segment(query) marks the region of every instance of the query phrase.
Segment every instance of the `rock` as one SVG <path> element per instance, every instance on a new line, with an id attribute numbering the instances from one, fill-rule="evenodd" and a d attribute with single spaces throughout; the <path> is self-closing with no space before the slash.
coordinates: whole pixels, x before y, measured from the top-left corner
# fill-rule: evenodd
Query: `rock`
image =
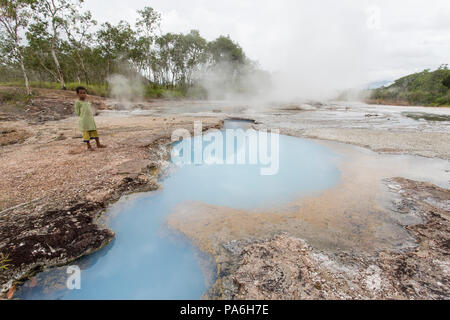
<path id="1" fill-rule="evenodd" d="M 102 191 L 100 191 L 91 193 L 87 195 L 86 196 L 86 200 L 90 201 L 91 202 L 95 202 L 100 203 L 105 202 L 109 200 L 111 196 L 110 191 L 106 190 Z"/>
<path id="2" fill-rule="evenodd" d="M 227 243 L 223 244 L 223 247 L 229 251 L 231 253 L 235 255 L 239 255 L 242 253 L 242 249 L 239 245 L 239 243 L 235 240 L 233 240 Z"/>
<path id="3" fill-rule="evenodd" d="M 130 160 L 121 164 L 115 168 L 116 175 L 117 174 L 139 174 L 144 173 L 147 171 L 148 167 L 151 163 L 151 161 L 149 160 Z"/>

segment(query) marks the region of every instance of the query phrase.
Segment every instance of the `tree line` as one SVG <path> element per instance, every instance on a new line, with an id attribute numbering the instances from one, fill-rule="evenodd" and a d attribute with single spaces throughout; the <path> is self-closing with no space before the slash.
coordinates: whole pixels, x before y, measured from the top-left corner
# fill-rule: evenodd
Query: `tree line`
<path id="1" fill-rule="evenodd" d="M 419 105 L 434 105 L 432 106 L 450 105 L 450 71 L 447 64 L 443 64 L 434 71 L 426 70 L 406 76 L 396 80 L 392 85 L 372 90 L 370 98 L 373 100 L 389 103 L 390 102 L 407 102 L 408 104 Z"/>
<path id="2" fill-rule="evenodd" d="M 210 42 L 203 38 L 197 30 L 193 30 L 186 34 L 178 33 L 161 33 L 161 14 L 149 6 L 137 11 L 138 17 L 133 25 L 123 20 L 115 25 L 107 22 L 100 25 L 94 20 L 90 11 L 83 8 L 83 0 L 0 0 L 0 76 L 3 82 L 23 79 L 28 94 L 31 94 L 29 81 L 44 81 L 57 82 L 63 90 L 68 82 L 95 84 L 106 83 L 111 75 L 116 74 L 138 77 L 149 85 L 168 88 L 179 87 L 185 88 L 198 85 L 204 75 L 218 73 L 224 86 L 239 88 L 252 75 L 256 74 L 260 77 L 269 77 L 266 73 L 258 69 L 257 63 L 247 58 L 242 48 L 228 36 L 221 36 Z"/>

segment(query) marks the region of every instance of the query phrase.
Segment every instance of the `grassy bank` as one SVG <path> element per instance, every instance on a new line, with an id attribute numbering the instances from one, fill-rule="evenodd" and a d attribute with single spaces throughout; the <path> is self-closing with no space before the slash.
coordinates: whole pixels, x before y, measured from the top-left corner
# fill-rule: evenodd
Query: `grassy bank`
<path id="1" fill-rule="evenodd" d="M 141 93 L 144 98 L 194 98 L 201 99 L 206 98 L 206 91 L 201 88 L 181 88 L 177 87 L 171 88 L 149 85 L 143 85 L 142 88 Z M 74 91 L 79 86 L 85 86 L 88 90 L 89 94 L 104 97 L 111 97 L 111 92 L 110 87 L 106 84 L 90 84 L 74 82 L 66 83 L 66 90 Z M 40 82 L 32 81 L 29 85 L 33 88 L 42 88 L 47 89 L 60 90 L 61 88 L 60 83 L 50 82 Z M 0 86 L 16 87 L 20 88 L 25 86 L 23 82 L 0 82 Z M 17 93 L 11 93 L 11 95 L 17 95 Z"/>

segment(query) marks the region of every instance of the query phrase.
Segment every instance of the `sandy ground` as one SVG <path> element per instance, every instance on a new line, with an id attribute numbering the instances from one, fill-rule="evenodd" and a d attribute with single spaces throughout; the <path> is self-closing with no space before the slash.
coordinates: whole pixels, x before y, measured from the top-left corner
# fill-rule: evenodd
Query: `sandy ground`
<path id="1" fill-rule="evenodd" d="M 0 252 L 8 256 L 7 268 L 0 269 L 0 285 L 3 293 L 13 298 L 15 284 L 46 266 L 64 264 L 101 248 L 114 237 L 114 233 L 97 223 L 97 219 L 110 203 L 126 193 L 158 189 L 156 175 L 168 154 L 171 132 L 178 127 L 192 130 L 194 120 L 202 120 L 204 130 L 222 125 L 222 120 L 229 117 L 241 117 L 257 120 L 256 128 L 278 128 L 285 134 L 343 142 L 365 147 L 381 153 L 418 155 L 437 159 L 424 163 L 421 158 L 395 160 L 367 155 L 343 169 L 349 174 L 339 187 L 273 212 L 250 213 L 202 204 L 185 205 L 169 218 L 169 224 L 190 237 L 199 248 L 213 256 L 217 265 L 217 282 L 205 296 L 211 298 L 262 298 L 266 299 L 329 298 L 347 299 L 356 298 L 449 298 L 448 277 L 449 205 L 450 194 L 446 185 L 450 155 L 449 122 L 418 121 L 404 116 L 402 112 L 432 112 L 448 114 L 450 110 L 341 104 L 261 105 L 255 103 L 179 101 L 153 101 L 136 104 L 137 109 L 124 110 L 121 103 L 96 97 L 91 98 L 100 113 L 96 119 L 102 141 L 108 148 L 90 152 L 86 151 L 77 128 L 77 120 L 72 114 L 74 93 L 39 89 L 39 94 L 32 105 L 20 110 L 10 106 L 1 106 L 0 115 Z M 367 218 L 366 211 L 384 212 L 381 219 Z M 374 172 L 387 167 L 383 174 L 359 176 L 358 171 Z M 402 168 L 401 161 L 406 160 L 410 164 Z M 401 218 L 391 214 L 402 210 Z M 350 247 L 356 242 L 358 254 Z M 353 216 L 345 216 L 351 207 Z M 401 242 L 400 249 L 393 244 Z"/>
<path id="2" fill-rule="evenodd" d="M 107 149 L 98 149 L 94 152 L 87 152 L 80 133 L 77 129 L 77 119 L 73 117 L 58 121 L 31 126 L 24 122 L 0 122 L 0 126 L 11 128 L 14 134 L 18 132 L 25 132 L 29 137 L 24 143 L 2 146 L 0 174 L 3 178 L 0 183 L 2 194 L 0 200 L 0 211 L 28 201 L 51 197 L 53 202 L 64 201 L 76 192 L 82 197 L 88 198 L 103 194 L 109 190 L 126 176 L 141 174 L 140 169 L 150 164 L 149 147 L 160 139 L 170 138 L 172 131 L 178 128 L 185 128 L 193 130 L 194 118 L 181 116 L 167 118 L 149 117 L 126 117 L 100 116 L 95 119 L 102 142 L 107 145 Z M 201 120 L 205 126 L 217 125 L 221 121 L 209 118 L 195 118 Z"/>

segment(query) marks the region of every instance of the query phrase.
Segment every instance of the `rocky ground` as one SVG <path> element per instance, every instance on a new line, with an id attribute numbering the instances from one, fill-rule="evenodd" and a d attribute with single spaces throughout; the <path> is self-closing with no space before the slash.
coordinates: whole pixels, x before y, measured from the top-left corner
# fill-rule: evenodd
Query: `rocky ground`
<path id="1" fill-rule="evenodd" d="M 300 136 L 339 141 L 368 147 L 379 152 L 396 153 L 409 153 L 448 160 L 450 153 L 448 127 L 442 126 L 436 131 L 427 122 L 419 129 L 403 128 L 404 122 L 399 120 L 396 130 L 385 130 L 383 121 L 391 121 L 393 115 L 368 117 L 363 114 L 354 119 L 327 120 L 328 111 L 313 113 L 324 105 L 304 109 L 296 106 L 285 108 L 288 114 L 254 115 L 244 106 L 240 108 L 216 106 L 213 111 L 190 114 L 171 112 L 178 107 L 177 102 L 155 102 L 155 114 L 150 103 L 143 104 L 150 112 L 137 115 L 100 112 L 96 119 L 101 139 L 108 147 L 91 153 L 85 151 L 73 112 L 74 92 L 39 89 L 34 99 L 23 105 L 0 101 L 0 259 L 0 290 L 7 299 L 14 296 L 15 285 L 46 266 L 66 264 L 84 255 L 94 252 L 112 240 L 114 233 L 97 222 L 110 203 L 126 193 L 158 189 L 156 178 L 162 160 L 167 159 L 171 132 L 177 128 L 193 129 L 193 120 L 202 120 L 204 129 L 221 127 L 223 117 L 237 115 L 258 120 L 259 126 L 283 128 L 284 133 Z M 382 249 L 373 254 L 350 251 L 326 251 L 297 233 L 283 232 L 268 233 L 264 236 L 219 240 L 214 249 L 221 252 L 216 282 L 205 298 L 257 299 L 449 299 L 449 231 L 450 191 L 428 183 L 399 178 L 384 181 L 394 196 L 392 206 L 399 215 L 406 214 L 416 216 L 423 223 L 403 226 L 416 240 L 415 248 L 396 251 Z M 104 98 L 91 97 L 93 105 L 99 110 L 118 109 Z M 304 112 L 320 115 L 310 120 Z M 292 223 L 281 216 L 287 226 Z M 356 127 L 342 125 L 357 123 Z M 12 88 L 0 88 L 6 92 Z M 248 226 L 249 230 L 259 225 Z"/>
<path id="2" fill-rule="evenodd" d="M 373 255 L 356 254 L 343 251 L 336 254 L 320 251 L 310 246 L 305 240 L 282 234 L 269 239 L 252 242 L 236 241 L 223 244 L 229 252 L 232 269 L 220 278 L 210 294 L 228 299 L 450 299 L 450 262 L 448 257 L 450 232 L 450 190 L 443 189 L 428 183 L 414 181 L 401 178 L 395 178 L 387 182 L 391 191 L 401 195 L 401 201 L 395 203 L 399 214 L 411 213 L 420 216 L 424 223 L 406 226 L 417 240 L 417 247 L 402 252 L 380 251 Z"/>

